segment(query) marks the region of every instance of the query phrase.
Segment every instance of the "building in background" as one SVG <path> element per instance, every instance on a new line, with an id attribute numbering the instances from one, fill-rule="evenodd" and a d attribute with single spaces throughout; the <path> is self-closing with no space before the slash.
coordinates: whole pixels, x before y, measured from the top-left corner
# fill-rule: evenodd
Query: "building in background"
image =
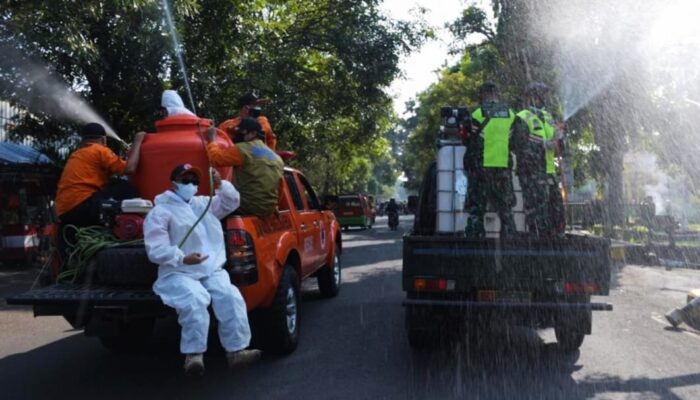
<path id="1" fill-rule="evenodd" d="M 13 264 L 32 264 L 41 260 L 50 248 L 50 240 L 55 224 L 55 217 L 53 211 L 53 201 L 60 172 L 60 168 L 48 157 L 30 146 L 28 142 L 18 143 L 10 142 L 9 134 L 15 122 L 15 117 L 21 116 L 22 112 L 5 101 L 0 101 L 0 265 Z"/>

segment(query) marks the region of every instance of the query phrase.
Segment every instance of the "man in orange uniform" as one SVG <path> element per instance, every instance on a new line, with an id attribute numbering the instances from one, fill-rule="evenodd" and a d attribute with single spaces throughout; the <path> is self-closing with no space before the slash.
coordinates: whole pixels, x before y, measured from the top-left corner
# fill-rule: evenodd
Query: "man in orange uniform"
<path id="1" fill-rule="evenodd" d="M 263 136 L 261 125 L 254 118 L 245 118 L 240 123 L 233 139 L 234 145 L 225 149 L 221 148 L 214 140 L 216 136 L 216 129 L 210 127 L 207 132 L 208 143 L 207 152 L 212 165 L 216 167 L 231 166 L 235 168 L 233 182 L 241 196 L 239 211 L 245 215 L 253 215 L 264 217 L 275 212 L 277 208 L 280 181 L 283 175 L 284 163 L 278 155 L 262 142 Z"/>
<path id="2" fill-rule="evenodd" d="M 132 174 L 136 169 L 139 161 L 140 147 L 146 132 L 140 132 L 135 135 L 133 146 L 128 161 L 121 159 L 106 146 L 106 132 L 103 126 L 97 123 L 88 123 L 83 127 L 81 132 L 82 140 L 78 148 L 70 156 L 66 164 L 58 184 L 55 207 L 62 226 L 72 224 L 81 227 L 99 224 L 100 205 L 103 200 L 111 198 L 118 200 L 137 197 L 136 191 L 125 181 L 109 184 L 110 179 L 113 175 Z"/>
<path id="3" fill-rule="evenodd" d="M 227 133 L 233 139 L 236 133 L 236 130 L 243 119 L 248 118 L 255 118 L 260 125 L 265 136 L 265 144 L 274 151 L 276 150 L 276 144 L 277 140 L 275 135 L 268 120 L 265 116 L 260 115 L 260 106 L 267 103 L 268 99 L 260 98 L 253 93 L 249 93 L 238 99 L 239 112 L 237 117 L 225 121 L 219 125 L 219 129 Z"/>

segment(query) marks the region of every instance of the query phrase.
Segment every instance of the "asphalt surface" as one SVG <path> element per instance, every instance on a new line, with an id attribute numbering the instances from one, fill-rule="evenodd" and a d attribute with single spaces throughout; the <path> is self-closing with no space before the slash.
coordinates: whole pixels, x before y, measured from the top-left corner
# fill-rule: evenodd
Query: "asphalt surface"
<path id="1" fill-rule="evenodd" d="M 177 325 L 167 320 L 158 326 L 156 343 L 149 350 L 134 354 L 114 354 L 102 348 L 98 341 L 73 330 L 60 318 L 49 317 L 33 318 L 31 309 L 0 306 L 0 399 L 84 398 L 215 399 L 580 399 L 700 399 L 700 333 L 689 328 L 672 329 L 664 322 L 663 313 L 685 302 L 685 292 L 700 285 L 700 271 L 628 265 L 617 267 L 611 296 L 595 300 L 613 302 L 616 311 L 594 313 L 593 334 L 587 337 L 578 353 L 566 355 L 558 349 L 552 330 L 495 327 L 476 341 L 456 341 L 434 351 L 412 352 L 405 338 L 400 277 L 402 231 L 387 231 L 385 218 L 379 218 L 373 230 L 344 232 L 343 281 L 339 297 L 328 300 L 318 298 L 314 282 L 305 283 L 301 313 L 301 340 L 296 352 L 284 358 L 267 357 L 246 369 L 234 371 L 225 368 L 224 354 L 213 335 L 210 340 L 210 348 L 205 357 L 207 370 L 204 378 L 185 378 L 181 371 L 182 358 L 177 351 Z M 0 269 L 0 296 L 22 291 L 31 284 L 32 272 Z M 401 229 L 407 229 L 410 220 L 402 218 Z"/>

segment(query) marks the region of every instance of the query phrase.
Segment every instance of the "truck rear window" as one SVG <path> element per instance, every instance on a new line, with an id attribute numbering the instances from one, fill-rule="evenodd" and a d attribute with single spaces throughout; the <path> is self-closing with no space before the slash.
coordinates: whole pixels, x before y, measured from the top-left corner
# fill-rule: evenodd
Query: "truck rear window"
<path id="1" fill-rule="evenodd" d="M 339 201 L 339 206 L 343 208 L 360 207 L 361 207 L 361 204 L 359 199 L 349 198 L 340 198 Z"/>
<path id="2" fill-rule="evenodd" d="M 304 208 L 302 201 L 294 175 L 290 171 L 285 171 L 284 175 L 284 179 L 287 181 L 287 185 L 290 191 L 292 198 L 297 210 L 303 210 Z"/>

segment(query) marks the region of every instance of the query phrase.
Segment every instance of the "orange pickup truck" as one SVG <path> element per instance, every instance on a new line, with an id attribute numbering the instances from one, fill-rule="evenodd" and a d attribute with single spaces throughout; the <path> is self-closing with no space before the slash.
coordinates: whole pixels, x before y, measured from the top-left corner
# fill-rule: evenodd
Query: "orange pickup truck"
<path id="1" fill-rule="evenodd" d="M 299 293 L 301 281 L 316 276 L 321 296 L 332 297 L 338 294 L 341 278 L 341 264 L 342 240 L 339 226 L 332 212 L 324 210 L 310 184 L 300 172 L 286 167 L 280 184 L 279 213 L 265 218 L 232 214 L 223 220 L 227 253 L 226 269 L 246 300 L 253 332 L 253 345 L 266 351 L 277 354 L 288 354 L 296 348 L 299 336 Z M 33 305 L 35 316 L 61 315 L 76 328 L 83 328 L 87 336 L 97 336 L 106 347 L 115 350 L 132 349 L 149 342 L 156 319 L 175 314 L 173 310 L 165 306 L 150 288 L 157 277 L 157 266 L 149 262 L 143 246 L 105 249 L 98 253 L 78 283 L 59 283 L 27 292 L 8 299 L 8 304 Z"/>

